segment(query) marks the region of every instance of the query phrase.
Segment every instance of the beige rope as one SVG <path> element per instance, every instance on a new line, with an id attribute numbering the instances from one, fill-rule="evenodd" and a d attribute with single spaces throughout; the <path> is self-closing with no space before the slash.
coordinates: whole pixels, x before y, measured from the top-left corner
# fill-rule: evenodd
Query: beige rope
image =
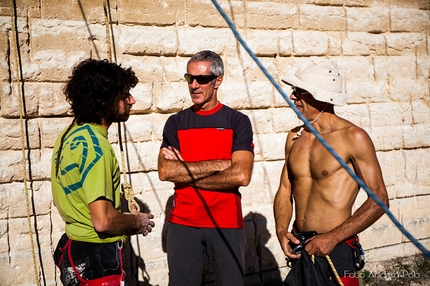
<path id="1" fill-rule="evenodd" d="M 328 256 L 330 255 L 326 255 L 326 258 L 332 270 L 335 275 L 337 281 L 340 286 L 344 286 L 343 282 L 342 282 L 336 269 L 330 257 Z"/>
<path id="2" fill-rule="evenodd" d="M 134 198 L 134 192 L 130 184 L 127 179 L 126 168 L 124 156 L 124 152 L 121 146 L 122 142 L 121 141 L 121 134 L 120 130 L 121 126 L 118 122 L 118 130 L 119 128 L 118 137 L 118 143 L 120 147 L 122 175 L 123 179 L 122 183 L 122 187 L 124 194 L 124 196 L 128 203 L 128 207 L 129 211 L 132 203 L 136 206 L 136 208 L 140 213 L 140 206 L 136 202 Z M 108 50 L 108 58 L 111 63 L 112 61 L 112 57 L 111 34 L 110 25 L 109 8 L 106 0 L 103 1 L 106 35 L 106 43 Z"/>
<path id="3" fill-rule="evenodd" d="M 106 42 L 108 50 L 108 58 L 109 62 L 112 62 L 112 54 L 111 39 L 110 22 L 109 15 L 110 15 L 108 6 L 107 1 L 108 0 L 104 0 L 103 3 L 104 12 L 105 24 Z"/>
<path id="4" fill-rule="evenodd" d="M 131 210 L 131 204 L 134 203 L 138 212 L 140 212 L 140 208 L 139 204 L 137 204 L 134 198 L 134 192 L 131 185 L 129 183 L 127 179 L 126 172 L 126 168 L 124 156 L 124 151 L 121 150 L 121 158 L 123 173 L 123 181 L 122 185 L 124 193 L 124 196 L 128 203 L 128 209 Z"/>
<path id="5" fill-rule="evenodd" d="M 22 81 L 19 66 L 20 68 L 20 62 L 18 54 L 17 36 L 17 28 L 15 24 L 15 18 L 16 20 L 14 1 L 10 0 L 10 12 L 11 18 L 12 36 L 12 40 L 11 49 L 13 49 L 13 53 L 15 62 L 15 73 L 17 85 L 18 98 L 19 102 L 20 126 L 21 136 L 22 166 L 24 189 L 26 202 L 27 220 L 29 232 L 29 235 L 31 246 L 34 271 L 36 285 L 40 285 L 37 268 L 37 265 L 35 251 L 35 246 L 33 238 L 33 233 L 31 223 L 31 215 L 29 199 L 29 192 L 27 186 L 27 170 L 26 166 L 27 164 L 25 152 L 25 132 L 23 120 L 23 115 L 24 111 L 20 85 L 21 79 Z M 13 76 L 11 76 L 12 86 L 12 91 L 15 80 Z"/>

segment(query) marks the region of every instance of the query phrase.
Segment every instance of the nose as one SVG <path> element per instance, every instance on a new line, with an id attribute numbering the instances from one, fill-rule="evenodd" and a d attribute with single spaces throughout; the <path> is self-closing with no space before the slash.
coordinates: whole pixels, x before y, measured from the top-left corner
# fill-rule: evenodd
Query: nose
<path id="1" fill-rule="evenodd" d="M 129 94 L 129 95 L 126 100 L 127 104 L 135 104 L 136 102 L 133 96 L 134 95 Z"/>
<path id="2" fill-rule="evenodd" d="M 290 95 L 290 99 L 293 100 L 297 100 L 297 97 L 295 96 L 295 92 L 292 92 Z"/>
<path id="3" fill-rule="evenodd" d="M 199 85 L 196 79 L 194 78 L 192 82 L 189 84 L 191 88 L 196 89 L 198 86 L 199 88 Z"/>

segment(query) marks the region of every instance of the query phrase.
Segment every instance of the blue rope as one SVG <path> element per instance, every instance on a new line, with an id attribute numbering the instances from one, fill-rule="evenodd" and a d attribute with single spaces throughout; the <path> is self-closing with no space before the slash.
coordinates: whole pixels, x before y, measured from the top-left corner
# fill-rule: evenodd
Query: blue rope
<path id="1" fill-rule="evenodd" d="M 343 160 L 334 150 L 322 137 L 291 101 L 278 84 L 268 72 L 255 55 L 250 49 L 240 35 L 234 25 L 223 10 L 219 5 L 216 0 L 211 0 L 230 28 L 237 39 L 263 72 L 269 80 L 275 87 L 287 102 L 297 115 L 304 123 L 306 127 L 310 130 L 323 145 L 337 160 L 358 184 L 362 188 L 365 190 L 369 197 L 371 197 L 384 211 L 404 235 L 413 243 L 430 259 L 430 251 L 428 250 L 404 228 L 387 207 L 348 166 Z"/>

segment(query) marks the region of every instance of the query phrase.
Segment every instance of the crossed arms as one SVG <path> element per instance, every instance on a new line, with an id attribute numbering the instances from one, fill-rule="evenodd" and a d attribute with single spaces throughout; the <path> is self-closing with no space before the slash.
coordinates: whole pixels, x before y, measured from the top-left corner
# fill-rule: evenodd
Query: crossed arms
<path id="1" fill-rule="evenodd" d="M 169 146 L 168 148 L 161 148 L 158 157 L 158 171 L 160 180 L 191 185 L 198 188 L 212 190 L 219 190 L 237 188 L 241 186 L 247 186 L 250 182 L 252 173 L 254 157 L 251 151 L 239 150 L 232 153 L 231 160 L 212 160 L 196 162 L 188 162 L 184 161 L 179 151 L 173 147 Z"/>

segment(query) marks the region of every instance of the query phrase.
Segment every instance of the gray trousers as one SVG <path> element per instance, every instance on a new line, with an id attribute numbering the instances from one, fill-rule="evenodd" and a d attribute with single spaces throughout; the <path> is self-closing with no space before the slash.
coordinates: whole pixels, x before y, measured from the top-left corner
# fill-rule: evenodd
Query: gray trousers
<path id="1" fill-rule="evenodd" d="M 240 286 L 244 284 L 245 259 L 246 243 L 244 229 L 232 229 L 224 228 L 220 229 L 212 228 L 196 228 L 174 224 L 170 224 L 167 235 L 167 252 L 169 271 L 169 286 L 199 286 L 201 282 L 203 269 L 206 256 L 208 256 L 214 271 L 215 279 L 215 285 L 220 286 Z"/>

